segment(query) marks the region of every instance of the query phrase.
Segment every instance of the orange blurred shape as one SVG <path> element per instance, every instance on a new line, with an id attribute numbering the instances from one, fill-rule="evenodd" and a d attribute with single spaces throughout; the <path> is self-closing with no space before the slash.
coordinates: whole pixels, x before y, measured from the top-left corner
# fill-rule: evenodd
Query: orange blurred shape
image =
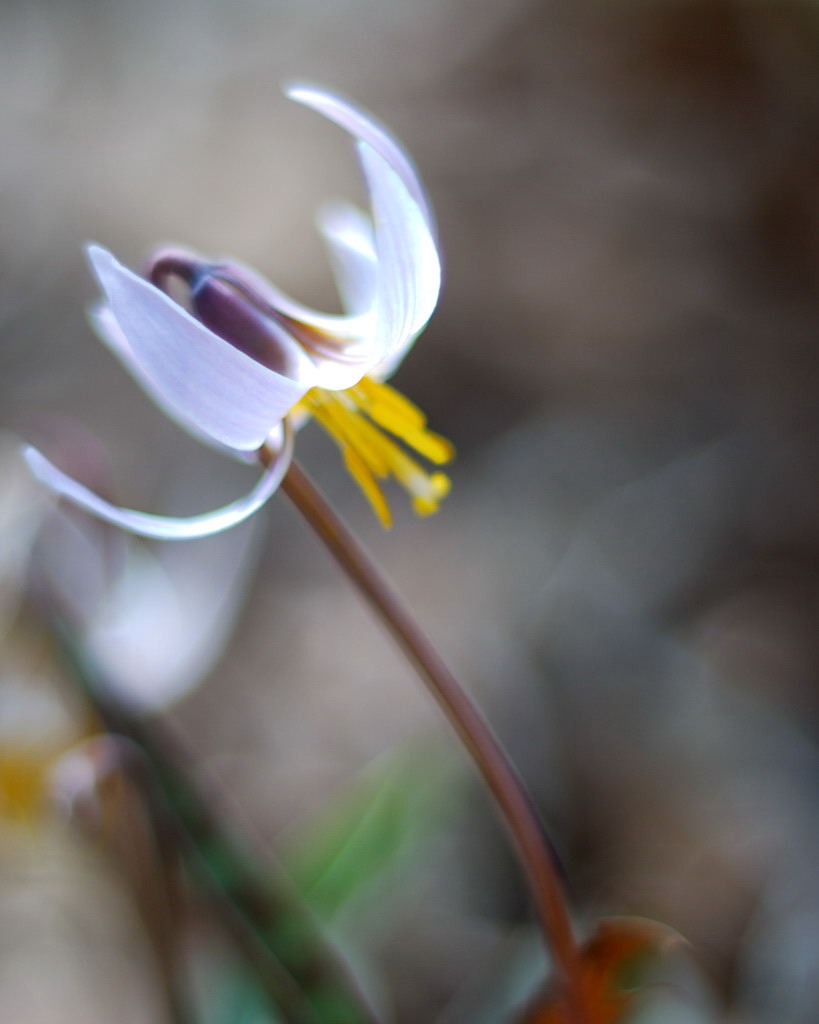
<path id="1" fill-rule="evenodd" d="M 603 918 L 598 922 L 594 932 L 581 951 L 580 988 L 578 1003 L 582 1008 L 582 1014 L 569 1012 L 562 997 L 551 989 L 536 999 L 519 1019 L 519 1024 L 620 1024 L 645 986 L 647 971 L 658 957 L 685 944 L 685 940 L 671 928 L 651 920 L 634 917 Z"/>
<path id="2" fill-rule="evenodd" d="M 14 751 L 4 750 L 0 755 L 0 817 L 20 822 L 30 822 L 39 814 L 44 802 L 47 774 L 55 752 L 32 751 L 24 750 Z"/>

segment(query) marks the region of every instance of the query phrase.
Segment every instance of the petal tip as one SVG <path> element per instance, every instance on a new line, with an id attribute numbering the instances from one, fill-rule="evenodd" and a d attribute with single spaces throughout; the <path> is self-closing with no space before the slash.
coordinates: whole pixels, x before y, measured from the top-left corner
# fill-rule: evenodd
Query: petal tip
<path id="1" fill-rule="evenodd" d="M 300 80 L 292 80 L 284 83 L 282 87 L 284 95 L 293 101 L 305 104 L 310 105 L 314 102 L 316 98 L 325 98 L 336 99 L 337 95 L 315 84 Z"/>
<path id="2" fill-rule="evenodd" d="M 84 245 L 84 250 L 88 259 L 92 266 L 97 267 L 99 263 L 109 261 L 114 259 L 111 253 L 101 245 L 95 242 L 89 242 Z"/>
<path id="3" fill-rule="evenodd" d="M 44 455 L 37 449 L 31 445 L 26 444 L 21 447 L 20 452 L 30 471 L 37 479 L 43 481 L 43 471 L 48 462 Z"/>
<path id="4" fill-rule="evenodd" d="M 92 242 L 86 244 L 85 249 L 86 256 L 93 272 L 99 283 L 104 288 L 104 278 L 113 272 L 122 268 L 114 255 L 101 245 Z"/>

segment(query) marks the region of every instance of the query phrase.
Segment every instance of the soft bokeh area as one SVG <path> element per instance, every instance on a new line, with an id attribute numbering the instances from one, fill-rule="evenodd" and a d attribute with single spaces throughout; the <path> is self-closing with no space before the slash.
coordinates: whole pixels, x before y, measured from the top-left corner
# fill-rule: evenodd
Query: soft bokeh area
<path id="1" fill-rule="evenodd" d="M 394 382 L 458 448 L 451 494 L 436 517 L 415 520 L 402 493 L 389 493 L 397 525 L 382 531 L 324 435 L 311 424 L 298 435 L 297 456 L 372 551 L 496 727 L 530 787 L 563 859 L 579 930 L 606 914 L 644 915 L 677 929 L 691 944 L 640 1011 L 642 1023 L 814 1024 L 819 1018 L 819 629 L 819 481 L 816 474 L 819 304 L 819 5 L 731 0 L 531 0 L 303 0 L 143 0 L 6 0 L 0 7 L 0 331 L 0 642 L 0 1019 L 43 1024 L 149 1024 L 174 1020 L 162 994 L 168 969 L 133 884 L 153 848 L 145 837 L 100 843 L 98 818 L 68 812 L 49 774 L 59 756 L 98 729 L 35 611 L 44 585 L 82 607 L 89 643 L 130 694 L 173 725 L 268 865 L 284 865 L 324 919 L 388 1021 L 495 1024 L 536 985 L 542 969 L 525 893 L 499 821 L 472 768 L 430 699 L 283 495 L 248 528 L 212 541 L 136 547 L 78 516 L 60 522 L 17 464 L 15 436 L 40 443 L 124 504 L 151 511 L 202 512 L 248 489 L 252 472 L 200 446 L 161 416 L 90 332 L 84 313 L 95 292 L 82 244 L 97 240 L 135 268 L 158 243 L 175 242 L 243 260 L 307 303 L 335 311 L 338 299 L 312 217 L 323 199 L 365 199 L 351 146 L 338 130 L 282 96 L 282 82 L 312 80 L 356 99 L 396 132 L 419 166 L 438 218 L 447 274 L 439 310 Z M 178 905 L 205 1024 L 272 1019 L 230 1000 L 230 968 L 207 914 L 188 891 Z M 111 589 L 127 565 L 128 591 Z"/>

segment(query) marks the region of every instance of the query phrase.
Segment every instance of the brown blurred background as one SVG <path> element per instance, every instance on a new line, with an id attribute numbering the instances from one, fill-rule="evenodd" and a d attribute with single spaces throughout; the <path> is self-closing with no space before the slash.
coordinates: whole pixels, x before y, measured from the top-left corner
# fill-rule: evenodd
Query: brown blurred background
<path id="1" fill-rule="evenodd" d="M 311 218 L 323 198 L 363 197 L 349 145 L 337 130 L 281 97 L 280 83 L 300 77 L 344 91 L 394 129 L 419 165 L 439 220 L 447 274 L 440 308 L 396 382 L 458 446 L 453 493 L 436 519 L 415 522 L 395 495 L 396 527 L 384 536 L 340 467 L 332 446 L 311 426 L 299 437 L 299 457 L 367 541 L 490 715 L 534 791 L 566 862 L 579 919 L 628 912 L 660 918 L 688 936 L 712 990 L 692 1020 L 812 1024 L 819 1018 L 818 644 L 819 490 L 816 471 L 819 297 L 819 6 L 813 3 L 670 0 L 585 3 L 509 0 L 340 0 L 336 4 L 200 0 L 4 2 L 0 11 L 0 210 L 0 399 L 3 425 L 30 437 L 45 413 L 76 417 L 108 446 L 122 502 L 159 511 L 172 489 L 188 488 L 178 507 L 197 512 L 245 488 L 247 473 L 197 445 L 163 419 L 89 333 L 83 310 L 94 293 L 81 245 L 94 239 L 134 266 L 165 240 L 241 258 L 308 303 L 336 309 L 331 279 Z M 479 1019 L 464 1009 L 528 923 L 524 896 L 492 810 L 431 704 L 282 497 L 270 506 L 257 577 L 236 636 L 214 673 L 173 712 L 205 764 L 218 774 L 272 849 L 285 846 L 375 758 L 403 745 L 440 759 L 447 811 L 397 879 L 361 920 L 358 941 L 383 975 L 400 1021 Z M 65 966 L 77 1005 L 38 1003 L 38 1020 L 157 1020 L 144 999 L 92 996 Z M 34 1020 L 10 950 L 0 950 L 0 1018 Z M 0 915 L 19 922 L 20 874 L 8 870 Z M 107 949 L 112 989 L 122 967 Z M 45 954 L 35 934 L 30 963 Z"/>

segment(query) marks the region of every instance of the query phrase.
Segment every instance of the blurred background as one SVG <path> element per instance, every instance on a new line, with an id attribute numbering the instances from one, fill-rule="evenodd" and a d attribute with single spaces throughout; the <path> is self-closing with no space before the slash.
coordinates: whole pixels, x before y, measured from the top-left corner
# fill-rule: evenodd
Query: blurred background
<path id="1" fill-rule="evenodd" d="M 819 482 L 816 477 L 819 295 L 819 8 L 812 0 L 5 0 L 0 8 L 0 426 L 106 464 L 110 491 L 124 504 L 152 511 L 202 511 L 249 487 L 248 471 L 199 446 L 156 411 L 92 335 L 84 318 L 94 287 L 81 251 L 96 240 L 136 268 L 157 243 L 180 243 L 253 265 L 287 291 L 318 308 L 338 307 L 312 217 L 327 197 L 365 200 L 344 135 L 281 96 L 281 84 L 296 77 L 337 89 L 369 108 L 403 140 L 420 169 L 437 213 L 447 269 L 440 309 L 394 382 L 458 445 L 451 496 L 433 520 L 418 521 L 393 494 L 396 527 L 385 535 L 345 473 L 330 442 L 309 425 L 298 438 L 298 457 L 344 512 L 490 717 L 526 777 L 564 860 L 581 927 L 603 914 L 642 914 L 678 928 L 694 957 L 650 1020 L 812 1024 L 819 1018 Z M 392 843 L 334 925 L 396 1022 L 502 1020 L 491 993 L 538 973 L 527 900 L 493 809 L 436 709 L 283 496 L 236 543 L 249 569 L 220 622 L 237 622 L 222 655 L 214 650 L 188 670 L 208 677 L 165 713 L 276 859 L 299 858 L 320 822 L 399 771 L 401 842 Z M 163 1021 L 149 955 L 126 885 L 53 811 L 8 793 L 0 836 L 0 1018 L 34 1022 Z M 0 736 L 8 753 L 34 730 L 51 754 L 85 732 L 82 711 L 24 616 L 30 516 L 7 448 Z"/>

